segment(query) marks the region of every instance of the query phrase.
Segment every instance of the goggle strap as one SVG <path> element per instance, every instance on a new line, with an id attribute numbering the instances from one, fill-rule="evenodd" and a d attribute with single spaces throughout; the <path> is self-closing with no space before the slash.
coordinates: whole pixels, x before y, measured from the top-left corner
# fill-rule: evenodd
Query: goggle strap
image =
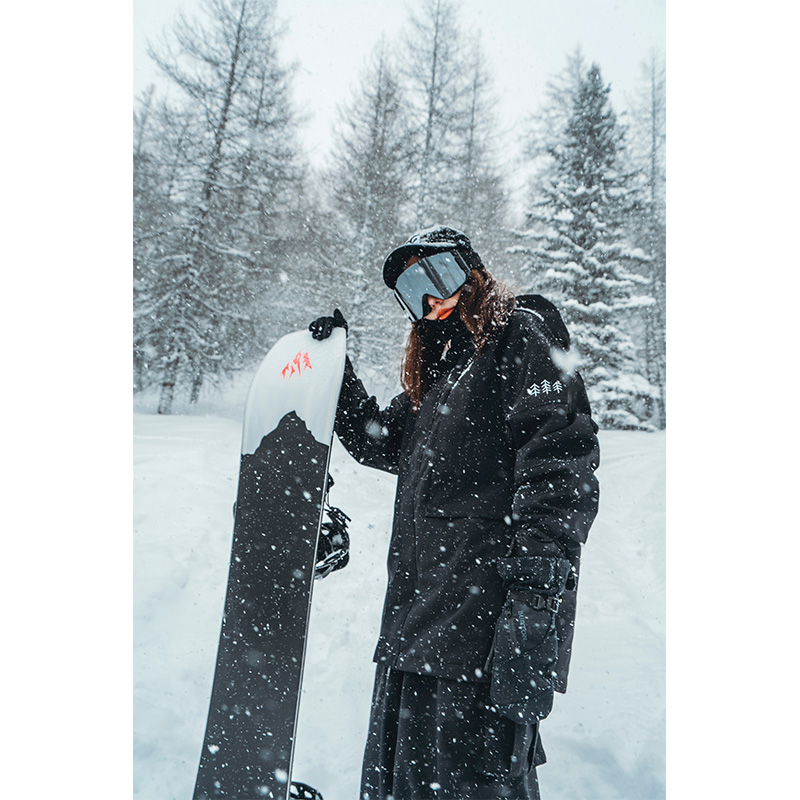
<path id="1" fill-rule="evenodd" d="M 393 291 L 394 296 L 400 306 L 408 318 L 415 322 L 416 318 L 412 313 L 396 288 Z"/>

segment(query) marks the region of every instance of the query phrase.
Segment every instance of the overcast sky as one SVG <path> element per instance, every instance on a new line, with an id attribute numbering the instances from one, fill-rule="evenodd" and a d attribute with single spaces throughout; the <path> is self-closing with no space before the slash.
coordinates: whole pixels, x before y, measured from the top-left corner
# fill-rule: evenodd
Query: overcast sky
<path id="1" fill-rule="evenodd" d="M 612 84 L 612 101 L 619 110 L 639 80 L 639 65 L 652 49 L 665 53 L 665 0 L 492 0 L 460 0 L 463 30 L 480 31 L 483 48 L 494 76 L 495 90 L 499 100 L 498 115 L 501 128 L 509 132 L 512 147 L 520 141 L 523 120 L 539 106 L 548 76 L 563 69 L 567 55 L 580 45 L 588 63 L 597 61 L 606 82 Z M 299 63 L 294 82 L 294 103 L 310 116 L 302 138 L 313 164 L 321 164 L 329 148 L 331 129 L 337 105 L 349 99 L 369 54 L 383 32 L 390 41 L 404 24 L 413 0 L 278 0 L 278 16 L 289 24 L 282 50 L 284 60 Z M 133 0 L 133 75 L 135 96 L 158 76 L 146 53 L 147 41 L 157 42 L 180 8 L 191 17 L 200 6 L 200 0 Z"/>

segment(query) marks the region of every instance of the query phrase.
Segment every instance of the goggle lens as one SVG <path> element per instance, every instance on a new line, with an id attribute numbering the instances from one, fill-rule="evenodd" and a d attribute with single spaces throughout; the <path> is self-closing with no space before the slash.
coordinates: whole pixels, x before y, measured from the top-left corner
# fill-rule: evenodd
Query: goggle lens
<path id="1" fill-rule="evenodd" d="M 431 309 L 426 308 L 425 295 L 432 295 L 444 300 L 452 296 L 466 283 L 470 270 L 461 254 L 456 251 L 445 251 L 424 256 L 404 270 L 397 279 L 395 287 L 395 295 L 403 308 L 412 320 L 422 319 Z"/>

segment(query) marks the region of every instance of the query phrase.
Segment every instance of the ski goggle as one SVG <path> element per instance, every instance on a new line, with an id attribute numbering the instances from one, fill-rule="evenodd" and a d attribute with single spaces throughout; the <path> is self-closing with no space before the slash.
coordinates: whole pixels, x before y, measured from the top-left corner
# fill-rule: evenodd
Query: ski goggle
<path id="1" fill-rule="evenodd" d="M 457 250 L 434 253 L 424 256 L 403 271 L 397 278 L 394 290 L 395 297 L 411 320 L 419 320 L 431 312 L 425 299 L 426 294 L 442 299 L 448 299 L 465 284 L 470 274 L 470 268 L 461 254 Z"/>

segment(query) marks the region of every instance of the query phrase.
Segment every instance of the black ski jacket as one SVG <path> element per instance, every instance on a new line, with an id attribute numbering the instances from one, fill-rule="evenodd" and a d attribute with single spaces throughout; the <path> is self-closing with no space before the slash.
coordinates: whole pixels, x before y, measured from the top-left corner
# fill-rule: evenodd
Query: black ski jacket
<path id="1" fill-rule="evenodd" d="M 350 454 L 363 464 L 395 474 L 398 478 L 388 565 L 388 585 L 375 660 L 396 669 L 447 678 L 485 681 L 496 621 L 508 591 L 496 569 L 497 560 L 508 556 L 565 555 L 574 567 L 557 618 L 559 643 L 555 688 L 565 692 L 571 647 L 580 553 L 597 510 L 599 447 L 582 378 L 570 368 L 569 335 L 556 308 L 541 296 L 520 296 L 507 324 L 477 355 L 472 343 L 454 356 L 454 365 L 433 384 L 416 413 L 406 393 L 395 397 L 384 410 L 368 395 L 348 359 L 337 411 L 336 433 Z"/>

